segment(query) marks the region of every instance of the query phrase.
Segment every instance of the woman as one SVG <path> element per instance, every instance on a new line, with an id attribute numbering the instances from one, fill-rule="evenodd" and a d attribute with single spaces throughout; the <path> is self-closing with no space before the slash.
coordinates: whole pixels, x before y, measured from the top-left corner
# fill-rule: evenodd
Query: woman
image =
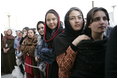
<path id="1" fill-rule="evenodd" d="M 37 38 L 38 41 L 37 46 L 40 46 L 42 39 L 43 41 L 44 31 L 44 22 L 43 21 L 39 21 L 37 24 L 37 30 L 39 34 Z M 35 53 L 35 59 L 38 63 L 39 59 L 38 53 L 36 48 Z"/>
<path id="2" fill-rule="evenodd" d="M 38 66 L 42 63 L 40 59 L 40 55 L 39 57 L 41 48 L 43 45 L 42 41 L 43 43 L 44 41 L 44 37 L 43 39 L 44 33 L 44 22 L 43 21 L 39 21 L 37 24 L 37 30 L 39 34 L 38 36 L 38 40 L 37 38 L 38 42 L 35 50 L 35 61 L 37 62 L 37 66 Z M 41 68 L 39 74 L 40 74 L 40 78 L 44 78 L 45 76 L 45 74 L 42 70 L 41 72 Z"/>
<path id="3" fill-rule="evenodd" d="M 53 78 L 57 77 L 56 78 L 58 77 L 58 73 L 57 75 L 58 71 L 57 64 L 55 60 L 55 55 L 52 43 L 53 43 L 53 41 L 58 34 L 62 32 L 62 27 L 60 21 L 59 15 L 58 14 L 55 10 L 51 9 L 46 13 L 45 17 L 45 21 L 44 34 L 44 39 L 47 44 L 47 47 L 43 48 L 41 51 L 41 53 L 40 58 L 47 63 L 48 63 L 46 68 L 47 70 L 47 77 Z"/>
<path id="4" fill-rule="evenodd" d="M 21 50 L 23 54 L 24 58 L 25 70 L 27 79 L 28 78 L 35 78 L 39 76 L 39 74 L 37 74 L 36 70 L 39 70 L 37 69 L 36 69 L 33 67 L 32 66 L 36 65 L 34 54 L 35 48 L 37 44 L 37 37 L 35 35 L 35 31 L 33 29 L 29 29 L 28 31 L 28 35 L 23 41 L 21 45 Z"/>
<path id="5" fill-rule="evenodd" d="M 22 60 L 23 61 L 22 53 L 20 51 L 20 42 L 22 38 L 23 34 L 22 31 L 18 30 L 19 31 L 16 31 L 17 36 L 15 37 L 14 42 L 14 46 L 16 58 L 16 63 L 20 68 L 20 70 L 24 76 L 24 70 L 22 62 L 23 64 Z"/>
<path id="6" fill-rule="evenodd" d="M 37 30 L 39 34 L 38 38 L 39 36 L 39 40 L 41 38 L 43 38 L 44 34 L 44 22 L 43 21 L 39 21 L 37 24 Z M 40 42 L 40 40 L 37 41 Z"/>
<path id="7" fill-rule="evenodd" d="M 27 36 L 29 28 L 28 27 L 24 27 L 22 31 L 23 33 L 22 40 L 21 38 L 20 45 L 21 45 L 23 41 Z"/>
<path id="8" fill-rule="evenodd" d="M 88 11 L 86 23 L 85 34 L 91 38 L 92 39 L 88 40 L 79 41 L 80 38 L 76 39 L 78 40 L 73 41 L 73 45 L 76 47 L 78 47 L 77 53 L 73 68 L 72 69 L 71 77 L 75 77 L 92 78 L 103 78 L 104 76 L 105 59 L 106 45 L 107 39 L 104 35 L 105 30 L 109 23 L 109 18 L 108 13 L 106 9 L 99 7 L 101 8 L 97 7 L 92 8 L 89 12 Z"/>
<path id="9" fill-rule="evenodd" d="M 71 71 L 70 70 L 74 62 L 75 56 L 76 58 L 76 53 L 74 53 L 75 49 L 73 49 L 73 47 L 72 43 L 78 36 L 82 34 L 83 29 L 84 25 L 84 19 L 82 11 L 79 8 L 75 7 L 71 7 L 73 8 L 69 8 L 71 9 L 66 13 L 64 22 L 65 24 L 65 31 L 56 37 L 54 41 L 55 52 L 57 56 L 56 60 L 57 60 L 58 65 L 59 69 L 58 76 L 62 78 L 66 78 L 70 76 L 71 72 L 70 74 Z M 85 36 L 83 36 L 82 39 L 84 39 L 83 37 Z"/>
<path id="10" fill-rule="evenodd" d="M 15 59 L 15 55 L 14 42 L 14 36 L 12 34 L 12 30 L 10 29 L 8 29 L 6 33 L 6 36 L 3 37 L 3 49 L 4 55 L 3 53 L 4 67 L 4 73 L 7 74 L 11 73 L 14 68 L 14 67 L 16 64 Z"/>

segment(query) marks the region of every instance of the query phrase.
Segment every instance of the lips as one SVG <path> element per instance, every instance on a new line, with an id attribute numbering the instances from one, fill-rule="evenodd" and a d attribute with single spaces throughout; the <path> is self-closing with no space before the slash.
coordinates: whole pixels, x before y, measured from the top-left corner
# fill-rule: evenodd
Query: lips
<path id="1" fill-rule="evenodd" d="M 50 27 L 54 27 L 54 25 L 50 25 Z"/>
<path id="2" fill-rule="evenodd" d="M 79 27 L 81 25 L 77 24 L 76 23 L 75 27 Z"/>
<path id="3" fill-rule="evenodd" d="M 99 28 L 106 28 L 106 26 L 99 26 Z"/>

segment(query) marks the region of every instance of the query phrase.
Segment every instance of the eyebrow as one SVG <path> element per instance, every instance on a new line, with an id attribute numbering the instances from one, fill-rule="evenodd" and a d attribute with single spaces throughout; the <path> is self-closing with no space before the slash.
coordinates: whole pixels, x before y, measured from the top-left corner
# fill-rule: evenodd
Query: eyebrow
<path id="1" fill-rule="evenodd" d="M 80 16 L 83 16 L 81 15 L 77 15 L 77 17 Z M 69 16 L 72 17 L 76 17 L 76 16 Z"/>
<path id="2" fill-rule="evenodd" d="M 95 16 L 92 18 L 100 17 L 102 16 Z M 105 15 L 103 16 L 101 17 L 108 17 Z"/>

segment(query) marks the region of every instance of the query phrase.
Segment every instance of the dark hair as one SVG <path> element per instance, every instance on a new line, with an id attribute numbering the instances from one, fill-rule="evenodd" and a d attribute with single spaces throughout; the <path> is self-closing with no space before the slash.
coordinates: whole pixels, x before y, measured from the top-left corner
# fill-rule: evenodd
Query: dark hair
<path id="1" fill-rule="evenodd" d="M 65 31 L 69 31 L 69 29 L 71 33 L 73 29 L 72 28 L 69 21 L 69 16 L 71 12 L 75 10 L 75 11 L 79 11 L 81 13 L 83 20 L 83 25 L 82 29 L 83 31 L 85 20 L 84 22 L 84 17 L 82 12 L 79 8 L 75 7 L 71 7 L 73 8 L 70 8 L 68 12 L 66 13 L 64 21 L 65 25 L 65 29 L 66 27 Z"/>
<path id="2" fill-rule="evenodd" d="M 29 27 L 24 27 L 22 31 L 24 30 L 24 29 L 28 31 L 29 29 Z"/>
<path id="3" fill-rule="evenodd" d="M 28 31 L 31 30 L 34 32 L 35 35 L 36 32 L 34 28 L 29 28 Z"/>
<path id="4" fill-rule="evenodd" d="M 91 9 L 87 14 L 86 20 L 85 33 L 90 36 L 91 36 L 91 29 L 87 27 L 93 22 L 93 17 L 96 12 L 99 11 L 103 11 L 105 14 L 107 18 L 109 24 L 109 15 L 106 9 L 101 7 L 95 7 Z"/>
<path id="5" fill-rule="evenodd" d="M 39 21 L 37 24 L 37 29 L 38 31 L 38 26 L 39 24 L 43 24 L 44 26 L 44 22 L 43 21 Z"/>
<path id="6" fill-rule="evenodd" d="M 20 30 L 16 30 L 15 32 L 20 32 Z"/>

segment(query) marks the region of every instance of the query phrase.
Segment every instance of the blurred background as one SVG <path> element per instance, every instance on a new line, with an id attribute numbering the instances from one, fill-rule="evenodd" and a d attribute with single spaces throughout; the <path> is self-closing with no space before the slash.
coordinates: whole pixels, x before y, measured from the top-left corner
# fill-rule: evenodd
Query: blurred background
<path id="1" fill-rule="evenodd" d="M 107 9 L 109 13 L 110 19 L 110 25 L 112 28 L 115 24 L 116 26 L 116 21 L 118 21 L 118 0 L 0 0 L 0 27 L 2 27 L 2 29 L 0 30 L 3 34 L 3 31 L 10 28 L 11 29 L 14 31 L 17 30 L 22 30 L 23 27 L 30 27 L 35 28 L 37 23 L 39 20 L 43 20 L 44 22 L 44 18 L 46 13 L 49 9 L 54 9 L 59 13 L 61 21 L 63 22 L 64 18 L 64 17 L 66 13 L 69 9 L 69 8 L 73 7 L 77 7 L 81 9 L 84 15 L 85 18 L 87 13 L 92 7 L 103 7 Z"/>

